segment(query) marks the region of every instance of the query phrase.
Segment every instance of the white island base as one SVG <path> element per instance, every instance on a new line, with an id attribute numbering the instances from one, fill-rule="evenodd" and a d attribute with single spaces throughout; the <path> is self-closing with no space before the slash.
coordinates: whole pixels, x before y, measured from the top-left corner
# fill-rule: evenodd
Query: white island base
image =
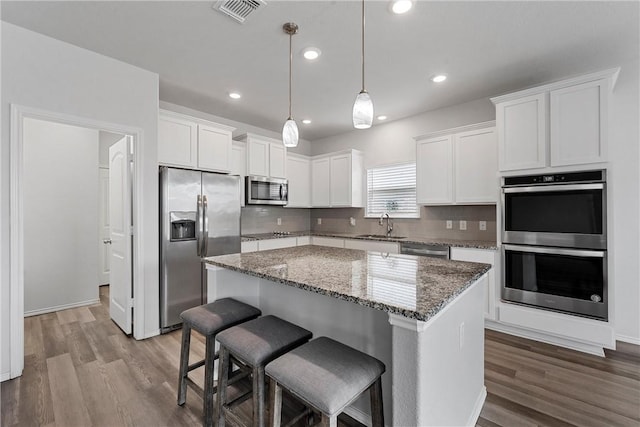
<path id="1" fill-rule="evenodd" d="M 246 274 L 207 264 L 208 283 L 207 300 L 211 302 L 219 298 L 232 297 L 262 309 L 263 315 L 272 314 L 299 325 L 313 332 L 314 337 L 327 336 L 374 356 L 386 364 L 386 371 L 382 378 L 385 420 L 387 426 L 474 426 L 486 397 L 484 382 L 484 334 L 483 303 L 486 274 L 479 279 L 428 321 L 424 322 L 283 284 Z M 368 396 L 364 396 L 346 409 L 346 414 L 367 425 L 371 425 Z"/>

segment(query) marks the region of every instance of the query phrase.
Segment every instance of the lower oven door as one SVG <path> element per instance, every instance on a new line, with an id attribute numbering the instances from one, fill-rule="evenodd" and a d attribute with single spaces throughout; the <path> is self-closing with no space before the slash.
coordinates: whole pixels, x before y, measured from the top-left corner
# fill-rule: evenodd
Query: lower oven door
<path id="1" fill-rule="evenodd" d="M 592 250 L 583 250 L 517 245 L 502 245 L 503 267 L 502 298 L 507 301 L 515 302 L 578 315 L 604 320 L 608 319 L 607 274 L 607 260 L 606 251 Z"/>

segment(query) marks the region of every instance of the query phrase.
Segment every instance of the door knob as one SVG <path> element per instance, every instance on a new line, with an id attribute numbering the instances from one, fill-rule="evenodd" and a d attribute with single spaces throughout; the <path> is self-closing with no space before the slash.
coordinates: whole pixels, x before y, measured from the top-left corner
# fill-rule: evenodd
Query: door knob
<path id="1" fill-rule="evenodd" d="M 106 244 L 112 244 L 112 240 L 110 239 L 103 239 L 103 243 Z"/>

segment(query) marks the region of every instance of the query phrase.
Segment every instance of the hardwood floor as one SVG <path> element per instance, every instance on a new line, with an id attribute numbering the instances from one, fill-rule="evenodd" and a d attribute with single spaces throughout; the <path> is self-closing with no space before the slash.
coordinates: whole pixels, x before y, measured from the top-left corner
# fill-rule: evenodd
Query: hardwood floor
<path id="1" fill-rule="evenodd" d="M 184 408 L 176 405 L 176 395 L 180 341 L 180 331 L 140 341 L 127 338 L 108 318 L 108 288 L 100 288 L 101 304 L 25 318 L 25 369 L 22 377 L 1 384 L 1 426 L 153 426 L 202 425 L 202 400 L 190 389 Z M 488 395 L 477 425 L 482 427 L 507 426 L 640 426 L 640 349 L 636 346 L 620 343 L 617 351 L 608 351 L 605 359 L 487 330 L 485 345 L 485 379 Z M 195 333 L 192 339 L 191 363 L 204 356 L 204 340 Z M 338 424 L 343 427 L 359 425 L 348 417 L 342 417 Z M 193 375 L 197 383 L 202 377 L 202 368 Z M 250 408 L 240 407 L 240 413 L 248 413 Z M 246 386 L 238 383 L 237 394 Z"/>

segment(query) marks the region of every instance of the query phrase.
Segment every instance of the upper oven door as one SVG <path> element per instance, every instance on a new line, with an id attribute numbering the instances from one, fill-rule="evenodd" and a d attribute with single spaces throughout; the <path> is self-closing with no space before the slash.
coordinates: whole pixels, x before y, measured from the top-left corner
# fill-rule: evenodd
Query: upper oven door
<path id="1" fill-rule="evenodd" d="M 521 187 L 504 187 L 502 193 L 503 219 L 503 234 L 502 239 L 504 243 L 599 249 L 606 249 L 606 196 L 604 183 L 591 183 L 589 184 L 567 184 Z"/>

